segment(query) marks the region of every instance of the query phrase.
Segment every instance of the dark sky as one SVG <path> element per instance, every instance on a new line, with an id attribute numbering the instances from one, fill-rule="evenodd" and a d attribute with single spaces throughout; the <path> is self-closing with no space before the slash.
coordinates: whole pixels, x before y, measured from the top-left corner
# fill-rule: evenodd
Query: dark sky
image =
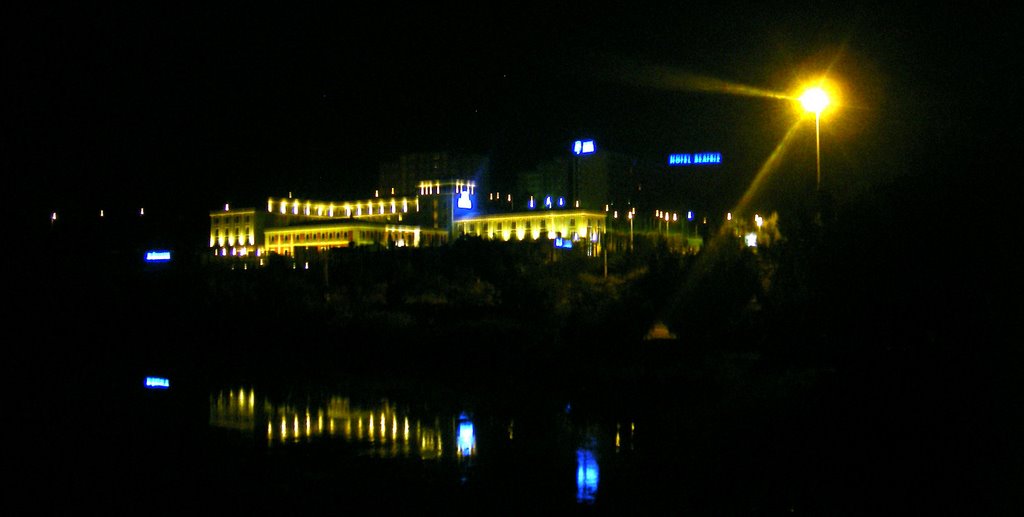
<path id="1" fill-rule="evenodd" d="M 374 187 L 378 162 L 397 152 L 443 150 L 490 153 L 498 180 L 538 161 L 566 151 L 572 139 L 589 135 L 602 146 L 659 162 L 669 151 L 723 151 L 740 192 L 795 119 L 794 109 L 784 101 L 694 89 L 695 77 L 772 91 L 788 91 L 800 78 L 829 66 L 843 87 L 844 108 L 822 126 L 823 160 L 835 185 L 854 188 L 925 166 L 920 160 L 935 152 L 951 153 L 950 145 L 980 140 L 999 82 L 991 72 L 1010 71 L 1010 33 L 1001 13 L 942 7 L 918 12 L 820 2 L 798 8 L 780 5 L 652 8 L 528 8 L 521 6 L 443 10 L 407 7 L 302 8 L 234 3 L 185 9 L 181 4 L 120 6 L 19 6 L 6 16 L 4 42 L 6 173 L 16 181 L 18 196 L 44 212 L 68 206 L 184 204 L 202 209 L 294 191 L 302 197 L 359 198 Z M 813 127 L 800 133 L 780 168 L 804 171 L 813 161 Z M 776 184 L 788 182 L 783 169 Z"/>

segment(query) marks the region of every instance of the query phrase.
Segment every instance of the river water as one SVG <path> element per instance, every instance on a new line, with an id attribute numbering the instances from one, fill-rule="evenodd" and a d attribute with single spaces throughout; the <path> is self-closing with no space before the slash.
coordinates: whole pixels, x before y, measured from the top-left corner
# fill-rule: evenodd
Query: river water
<path id="1" fill-rule="evenodd" d="M 49 491 L 37 496 L 43 508 L 58 501 L 74 501 L 79 507 L 148 512 L 300 513 L 364 509 L 384 515 L 406 510 L 430 513 L 489 513 L 678 511 L 716 509 L 784 508 L 788 491 L 769 495 L 764 491 L 780 484 L 765 474 L 763 459 L 744 455 L 760 445 L 739 443 L 734 427 L 719 421 L 707 426 L 708 411 L 692 405 L 690 397 L 669 393 L 657 399 L 609 402 L 600 396 L 568 398 L 560 394 L 525 396 L 511 388 L 506 396 L 489 392 L 485 397 L 422 384 L 412 389 L 390 389 L 401 382 L 373 383 L 351 380 L 257 384 L 169 377 L 149 387 L 144 377 L 123 377 L 102 393 L 72 392 L 67 401 L 50 401 L 49 439 L 28 453 Z"/>

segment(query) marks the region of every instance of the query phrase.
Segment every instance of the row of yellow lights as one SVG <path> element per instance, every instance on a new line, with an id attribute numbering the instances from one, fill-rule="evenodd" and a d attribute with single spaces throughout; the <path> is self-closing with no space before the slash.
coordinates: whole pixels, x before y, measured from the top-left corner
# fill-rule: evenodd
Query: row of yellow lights
<path id="1" fill-rule="evenodd" d="M 283 199 L 276 203 L 271 197 L 268 201 L 268 212 L 274 212 L 275 203 L 278 207 L 279 213 L 286 214 L 299 215 L 301 207 L 302 215 L 322 217 L 336 217 L 336 211 L 344 213 L 344 217 L 356 217 L 382 215 L 386 213 L 395 214 L 399 212 L 399 205 L 402 213 L 409 213 L 410 201 L 406 198 L 392 198 L 386 201 L 382 199 L 365 201 L 365 214 L 363 208 L 364 202 L 348 202 L 338 205 L 334 203 L 325 204 L 308 201 L 303 203 L 298 200 L 291 200 Z M 419 211 L 419 201 L 416 197 L 412 203 L 415 207 L 415 212 Z"/>
<path id="2" fill-rule="evenodd" d="M 420 195 L 433 195 L 442 193 L 442 182 L 439 180 L 421 181 L 418 185 Z M 454 180 L 454 192 L 469 192 L 470 195 L 475 195 L 475 182 L 466 180 Z M 444 184 L 453 184 L 447 182 Z M 392 194 L 394 193 L 394 189 L 392 189 Z"/>
<path id="3" fill-rule="evenodd" d="M 226 239 L 224 235 L 219 235 L 215 236 L 211 233 L 210 238 L 210 247 L 214 247 L 216 243 L 218 247 L 225 248 L 225 241 L 228 247 L 235 247 L 236 241 L 239 246 L 246 246 L 245 240 L 240 233 L 237 240 L 236 239 L 235 234 L 228 234 Z M 251 230 L 248 236 L 248 246 L 252 246 L 255 245 L 255 235 Z"/>

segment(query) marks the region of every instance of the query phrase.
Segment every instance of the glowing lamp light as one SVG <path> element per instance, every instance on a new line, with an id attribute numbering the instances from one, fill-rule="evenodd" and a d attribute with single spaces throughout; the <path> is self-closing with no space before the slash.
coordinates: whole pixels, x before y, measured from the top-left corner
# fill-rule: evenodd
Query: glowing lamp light
<path id="1" fill-rule="evenodd" d="M 745 242 L 748 247 L 757 247 L 757 235 L 754 233 L 748 233 L 745 237 Z"/>
<path id="2" fill-rule="evenodd" d="M 171 260 L 171 252 L 162 250 L 155 250 L 153 251 L 148 251 L 145 256 L 145 260 L 148 262 L 167 262 Z"/>
<path id="3" fill-rule="evenodd" d="M 169 389 L 170 385 L 169 380 L 170 379 L 159 377 L 150 376 L 145 378 L 145 382 L 144 384 L 147 389 L 157 389 L 164 390 Z"/>
<path id="4" fill-rule="evenodd" d="M 828 106 L 829 102 L 829 98 L 826 92 L 821 87 L 812 87 L 807 90 L 800 96 L 799 100 L 806 111 L 818 114 Z"/>

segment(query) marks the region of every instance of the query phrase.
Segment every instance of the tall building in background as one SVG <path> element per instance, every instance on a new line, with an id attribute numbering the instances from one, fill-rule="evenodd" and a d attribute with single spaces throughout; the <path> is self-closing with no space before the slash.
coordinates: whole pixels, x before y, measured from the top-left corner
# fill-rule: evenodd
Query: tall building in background
<path id="1" fill-rule="evenodd" d="M 637 169 L 637 159 L 628 155 L 604 149 L 599 149 L 592 142 L 588 152 L 569 152 L 538 164 L 534 169 L 518 173 L 516 196 L 521 199 L 545 200 L 549 195 L 554 199 L 563 198 L 574 208 L 605 210 L 606 205 L 629 206 L 638 202 L 637 196 L 642 190 L 642 176 Z"/>
<path id="2" fill-rule="evenodd" d="M 442 180 L 463 180 L 472 181 L 478 185 L 487 184 L 490 174 L 490 158 L 484 155 L 462 154 L 447 152 L 425 152 L 423 153 L 407 153 L 399 155 L 393 160 L 380 163 L 379 170 L 379 187 L 384 190 L 379 194 L 405 196 L 418 194 L 421 183 Z"/>

